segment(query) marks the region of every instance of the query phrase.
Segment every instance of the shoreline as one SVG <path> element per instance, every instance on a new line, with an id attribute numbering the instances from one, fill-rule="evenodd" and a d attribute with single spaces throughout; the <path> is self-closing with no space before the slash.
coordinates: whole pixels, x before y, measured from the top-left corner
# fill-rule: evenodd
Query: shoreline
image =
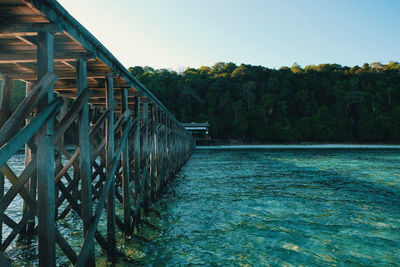
<path id="1" fill-rule="evenodd" d="M 400 149 L 400 145 L 396 144 L 348 144 L 344 143 L 344 144 L 339 143 L 337 144 L 264 144 L 260 145 L 254 144 L 222 145 L 210 146 L 196 146 L 196 149 Z"/>

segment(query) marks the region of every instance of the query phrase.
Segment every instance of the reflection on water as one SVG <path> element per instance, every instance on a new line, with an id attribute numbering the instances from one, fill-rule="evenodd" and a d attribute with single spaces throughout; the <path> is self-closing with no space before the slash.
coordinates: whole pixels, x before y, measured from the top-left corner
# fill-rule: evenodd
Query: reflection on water
<path id="1" fill-rule="evenodd" d="M 267 264 L 320 265 L 366 265 L 385 266 L 396 265 L 400 260 L 400 151 L 395 149 L 299 149 L 205 149 L 197 150 L 168 189 L 165 196 L 153 206 L 147 218 L 153 226 L 144 225 L 137 234 L 143 238 L 135 238 L 129 245 L 120 238 L 119 249 L 125 251 L 128 257 L 118 265 L 124 266 L 134 263 L 145 265 L 250 265 L 255 266 Z M 99 254 L 98 263 L 104 263 L 104 257 Z"/>

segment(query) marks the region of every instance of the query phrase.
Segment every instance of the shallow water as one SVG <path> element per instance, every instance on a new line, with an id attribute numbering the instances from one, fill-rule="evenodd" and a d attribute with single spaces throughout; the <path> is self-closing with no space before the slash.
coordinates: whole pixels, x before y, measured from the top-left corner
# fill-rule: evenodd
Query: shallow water
<path id="1" fill-rule="evenodd" d="M 386 266 L 400 264 L 400 150 L 342 149 L 238 149 L 202 149 L 195 152 L 169 189 L 166 197 L 158 203 L 161 211 L 160 222 L 162 230 L 156 239 L 140 248 L 144 255 L 140 262 L 149 265 L 160 263 L 173 266 L 190 264 L 209 265 L 261 265 L 265 264 L 322 265 L 365 265 Z"/>
<path id="2" fill-rule="evenodd" d="M 121 237 L 118 243 L 119 249 L 126 252 L 127 257 L 117 265 L 128 266 L 134 264 L 160 266 L 201 265 L 297 265 L 359 265 L 392 266 L 400 263 L 400 149 L 311 148 L 307 149 L 291 148 L 264 148 L 254 149 L 231 149 L 225 148 L 197 149 L 173 182 L 169 185 L 163 198 L 155 204 L 146 220 L 156 227 L 143 226 L 137 234 L 149 241 L 137 238 L 127 245 Z M 72 214 L 64 224 L 62 231 L 72 239 L 76 231 L 73 227 L 75 219 Z M 23 253 L 11 249 L 9 253 L 21 262 L 30 258 Z M 98 263 L 102 264 L 105 260 L 104 253 L 98 252 Z"/>

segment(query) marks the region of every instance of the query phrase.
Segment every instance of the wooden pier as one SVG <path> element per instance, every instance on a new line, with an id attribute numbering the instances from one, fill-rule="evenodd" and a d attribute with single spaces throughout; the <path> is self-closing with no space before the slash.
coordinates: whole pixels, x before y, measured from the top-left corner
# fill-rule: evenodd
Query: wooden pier
<path id="1" fill-rule="evenodd" d="M 2 83 L 0 91 L 0 237 L 0 266 L 12 266 L 6 251 L 20 235 L 37 234 L 39 241 L 39 266 L 56 266 L 56 249 L 60 249 L 74 266 L 95 266 L 95 246 L 101 246 L 110 257 L 116 253 L 116 231 L 122 232 L 127 240 L 131 239 L 135 228 L 141 223 L 142 214 L 149 208 L 149 202 L 159 197 L 163 186 L 174 175 L 190 156 L 194 148 L 193 139 L 176 119 L 150 91 L 131 75 L 114 56 L 55 0 L 0 0 L 0 70 Z M 82 223 L 81 245 L 77 247 L 70 244 L 70 240 L 57 228 L 57 221 L 67 216 L 72 211 L 79 215 Z M 13 80 L 26 81 L 26 97 L 17 109 L 11 114 L 9 105 L 11 98 Z M 25 168 L 18 177 L 8 160 L 25 146 Z M 16 221 L 7 214 L 7 209 L 17 196 L 23 197 L 22 218 Z M 107 217 L 107 235 L 100 233 L 98 226 L 102 215 Z M 67 149 L 64 143 L 64 134 L 72 129 L 75 137 Z M 120 218 L 115 212 L 117 203 L 124 210 Z M 4 187 L 6 178 L 10 183 L 10 187 L 6 192 Z M 10 228 L 9 235 L 3 235 L 4 227 Z"/>

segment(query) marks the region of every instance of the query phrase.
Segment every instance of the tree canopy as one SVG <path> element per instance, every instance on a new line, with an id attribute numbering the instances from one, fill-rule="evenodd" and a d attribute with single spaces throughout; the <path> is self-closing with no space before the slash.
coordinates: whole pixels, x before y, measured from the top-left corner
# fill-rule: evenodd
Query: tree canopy
<path id="1" fill-rule="evenodd" d="M 218 62 L 212 67 L 203 66 L 198 69 L 188 68 L 182 73 L 163 69 L 155 70 L 150 67 L 134 67 L 129 70 L 155 94 L 174 115 L 182 122 L 209 122 L 211 136 L 222 140 L 237 139 L 246 142 L 373 142 L 396 143 L 400 141 L 400 66 L 398 62 L 364 64 L 363 66 L 348 67 L 335 64 L 310 65 L 303 68 L 296 63 L 289 67 L 282 67 L 278 70 L 269 68 L 242 64 L 238 66 L 233 63 Z"/>

